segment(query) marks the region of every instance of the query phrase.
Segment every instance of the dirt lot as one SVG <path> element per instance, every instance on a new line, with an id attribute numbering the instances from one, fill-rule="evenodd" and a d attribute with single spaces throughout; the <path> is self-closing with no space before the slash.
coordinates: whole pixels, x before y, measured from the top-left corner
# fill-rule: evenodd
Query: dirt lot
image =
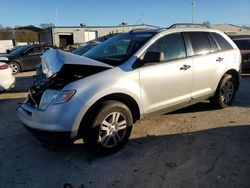
<path id="1" fill-rule="evenodd" d="M 15 114 L 17 103 L 24 100 L 28 86 L 32 83 L 32 72 L 18 74 L 16 87 L 7 93 L 0 95 L 0 187 L 21 187 L 25 188 L 44 187 L 62 187 L 67 183 L 75 188 L 92 187 L 207 187 L 250 187 L 250 77 L 243 77 L 240 89 L 231 108 L 220 110 L 215 110 L 206 102 L 169 114 L 143 120 L 135 124 L 129 143 L 119 152 L 109 157 L 99 157 L 88 151 L 81 142 L 70 146 L 58 147 L 48 147 L 43 145 L 24 129 Z"/>

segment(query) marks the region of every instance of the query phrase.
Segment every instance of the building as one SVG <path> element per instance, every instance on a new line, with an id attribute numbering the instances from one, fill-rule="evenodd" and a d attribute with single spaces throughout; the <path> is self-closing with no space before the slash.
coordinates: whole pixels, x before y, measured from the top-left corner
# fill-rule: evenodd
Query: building
<path id="1" fill-rule="evenodd" d="M 64 47 L 68 45 L 78 44 L 86 42 L 109 34 L 118 33 L 128 32 L 133 29 L 154 29 L 159 27 L 143 24 L 141 25 L 132 25 L 110 26 L 93 26 L 71 27 L 55 27 L 47 28 L 39 32 L 39 41 L 42 43 L 49 43 L 56 46 L 60 47 Z"/>
<path id="2" fill-rule="evenodd" d="M 216 24 L 218 25 L 213 25 L 212 27 L 219 30 L 223 32 L 229 36 L 231 37 L 244 36 L 250 36 L 250 29 L 234 25 L 230 24 Z"/>

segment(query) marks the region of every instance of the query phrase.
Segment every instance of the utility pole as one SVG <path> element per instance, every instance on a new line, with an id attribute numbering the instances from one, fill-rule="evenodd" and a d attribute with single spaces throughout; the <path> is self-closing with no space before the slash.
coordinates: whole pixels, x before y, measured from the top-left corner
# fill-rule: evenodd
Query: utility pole
<path id="1" fill-rule="evenodd" d="M 194 23 L 194 18 L 195 14 L 194 16 L 195 12 L 195 0 L 193 0 L 192 3 L 192 23 Z"/>
<path id="2" fill-rule="evenodd" d="M 56 26 L 58 27 L 59 26 L 58 19 L 58 6 L 56 4 Z"/>
<path id="3" fill-rule="evenodd" d="M 17 46 L 16 45 L 16 28 L 15 26 L 12 30 L 12 39 L 13 47 Z"/>

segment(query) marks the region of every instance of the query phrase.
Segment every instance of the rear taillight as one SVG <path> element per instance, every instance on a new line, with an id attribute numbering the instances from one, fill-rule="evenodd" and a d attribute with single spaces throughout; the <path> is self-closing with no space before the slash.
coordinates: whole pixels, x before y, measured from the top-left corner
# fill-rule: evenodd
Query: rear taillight
<path id="1" fill-rule="evenodd" d="M 0 63 L 0 70 L 7 69 L 9 66 L 5 63 Z"/>

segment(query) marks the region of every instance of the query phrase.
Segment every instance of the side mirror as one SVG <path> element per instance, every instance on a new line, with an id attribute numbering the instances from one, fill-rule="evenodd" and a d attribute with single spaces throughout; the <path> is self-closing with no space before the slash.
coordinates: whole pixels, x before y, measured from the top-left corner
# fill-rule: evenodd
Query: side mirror
<path id="1" fill-rule="evenodd" d="M 147 63 L 155 63 L 164 61 L 164 56 L 163 52 L 155 51 L 149 51 L 145 53 L 143 60 L 142 60 L 144 64 Z"/>
<path id="2" fill-rule="evenodd" d="M 162 62 L 166 59 L 164 59 L 164 55 L 163 52 L 155 51 L 149 51 L 145 53 L 142 57 L 137 59 L 133 66 L 134 69 L 138 68 L 146 64 L 152 64 L 160 62 Z"/>

